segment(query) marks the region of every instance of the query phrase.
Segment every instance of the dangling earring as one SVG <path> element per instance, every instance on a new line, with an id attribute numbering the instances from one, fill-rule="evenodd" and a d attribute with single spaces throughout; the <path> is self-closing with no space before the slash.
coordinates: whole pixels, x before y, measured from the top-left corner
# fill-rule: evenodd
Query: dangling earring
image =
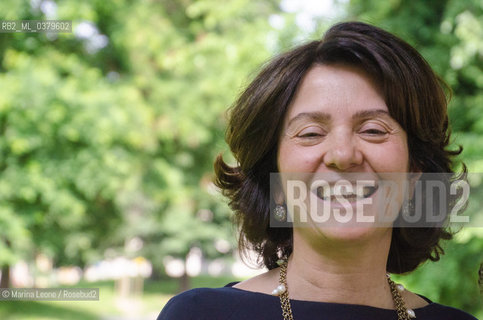
<path id="1" fill-rule="evenodd" d="M 402 209 L 402 213 L 407 216 L 411 215 L 414 211 L 414 203 L 413 199 L 408 199 L 403 202 Z"/>
<path id="2" fill-rule="evenodd" d="M 277 221 L 281 222 L 285 222 L 287 217 L 287 213 L 284 205 L 276 205 L 274 211 L 274 217 Z"/>

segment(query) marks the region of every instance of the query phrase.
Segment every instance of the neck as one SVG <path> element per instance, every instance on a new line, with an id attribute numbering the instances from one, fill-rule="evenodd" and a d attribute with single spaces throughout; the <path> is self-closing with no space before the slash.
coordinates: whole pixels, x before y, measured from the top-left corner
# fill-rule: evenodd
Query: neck
<path id="1" fill-rule="evenodd" d="M 393 310 L 394 304 L 386 276 L 386 265 L 391 237 L 390 229 L 366 241 L 319 241 L 307 241 L 307 237 L 294 230 L 294 249 L 289 261 L 287 272 L 287 282 L 291 299 L 366 305 Z"/>

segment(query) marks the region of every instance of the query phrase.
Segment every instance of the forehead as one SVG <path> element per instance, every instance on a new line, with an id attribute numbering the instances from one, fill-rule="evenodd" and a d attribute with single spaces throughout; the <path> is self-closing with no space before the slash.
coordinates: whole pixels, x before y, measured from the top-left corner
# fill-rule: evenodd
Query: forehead
<path id="1" fill-rule="evenodd" d="M 294 98 L 289 108 L 287 116 L 290 118 L 301 112 L 311 112 L 322 111 L 330 113 L 337 113 L 344 112 L 355 113 L 370 109 L 388 110 L 380 89 L 370 77 L 362 70 L 355 67 L 344 65 L 313 65 L 309 70 L 302 80 L 298 88 Z"/>

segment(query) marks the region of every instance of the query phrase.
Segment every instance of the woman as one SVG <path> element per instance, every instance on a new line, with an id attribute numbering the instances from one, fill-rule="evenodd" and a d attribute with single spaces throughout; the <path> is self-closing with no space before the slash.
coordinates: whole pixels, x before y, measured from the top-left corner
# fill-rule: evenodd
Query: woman
<path id="1" fill-rule="evenodd" d="M 278 228 L 270 225 L 272 210 L 276 221 L 287 221 L 288 200 L 286 187 L 270 189 L 270 172 L 327 174 L 334 178 L 329 184 L 351 174 L 361 174 L 379 179 L 388 173 L 406 173 L 417 177 L 426 172 L 453 172 L 452 157 L 462 152 L 447 150 L 450 137 L 443 84 L 420 55 L 410 45 L 375 26 L 353 22 L 334 25 L 321 40 L 305 44 L 275 58 L 267 65 L 240 96 L 232 110 L 227 132 L 227 141 L 238 163 L 236 167 L 228 166 L 219 155 L 215 163 L 217 184 L 229 199 L 240 229 L 240 249 L 255 249 L 269 271 L 248 280 L 216 289 L 194 289 L 178 295 L 168 302 L 158 319 L 408 319 L 475 319 L 462 311 L 434 303 L 397 285 L 387 276 L 387 272 L 400 274 L 412 271 L 427 259 L 436 261 L 443 252 L 439 244 L 441 239 L 451 239 L 451 234 L 442 228 L 408 228 L 361 226 L 348 228 L 315 224 Z M 391 199 L 400 210 L 404 206 L 401 196 Z M 363 197 L 376 197 L 381 193 L 373 190 Z M 317 193 L 320 202 L 333 201 Z"/>

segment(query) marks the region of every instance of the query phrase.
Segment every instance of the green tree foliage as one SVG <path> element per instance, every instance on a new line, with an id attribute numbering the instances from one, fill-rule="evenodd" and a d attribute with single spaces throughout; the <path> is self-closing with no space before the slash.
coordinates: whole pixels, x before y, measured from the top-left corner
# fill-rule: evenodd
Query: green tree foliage
<path id="1" fill-rule="evenodd" d="M 2 135 L 0 142 L 0 223 L 3 230 L 0 243 L 0 264 L 9 265 L 21 258 L 31 259 L 39 251 L 53 256 L 57 265 L 73 263 L 81 265 L 103 257 L 105 251 L 123 253 L 125 241 L 138 236 L 146 244 L 143 252 L 159 270 L 164 254 L 184 257 L 192 246 L 202 247 L 207 256 L 219 255 L 213 244 L 216 239 L 233 239 L 226 205 L 215 192 L 211 183 L 212 164 L 216 154 L 224 150 L 224 114 L 248 74 L 269 55 L 265 43 L 269 30 L 268 15 L 278 8 L 271 2 L 251 3 L 245 0 L 228 1 L 221 6 L 214 0 L 196 1 L 81 1 L 58 1 L 54 18 L 73 20 L 73 34 L 0 34 L 0 128 Z M 39 1 L 12 1 L 0 3 L 1 20 L 47 19 Z"/>

